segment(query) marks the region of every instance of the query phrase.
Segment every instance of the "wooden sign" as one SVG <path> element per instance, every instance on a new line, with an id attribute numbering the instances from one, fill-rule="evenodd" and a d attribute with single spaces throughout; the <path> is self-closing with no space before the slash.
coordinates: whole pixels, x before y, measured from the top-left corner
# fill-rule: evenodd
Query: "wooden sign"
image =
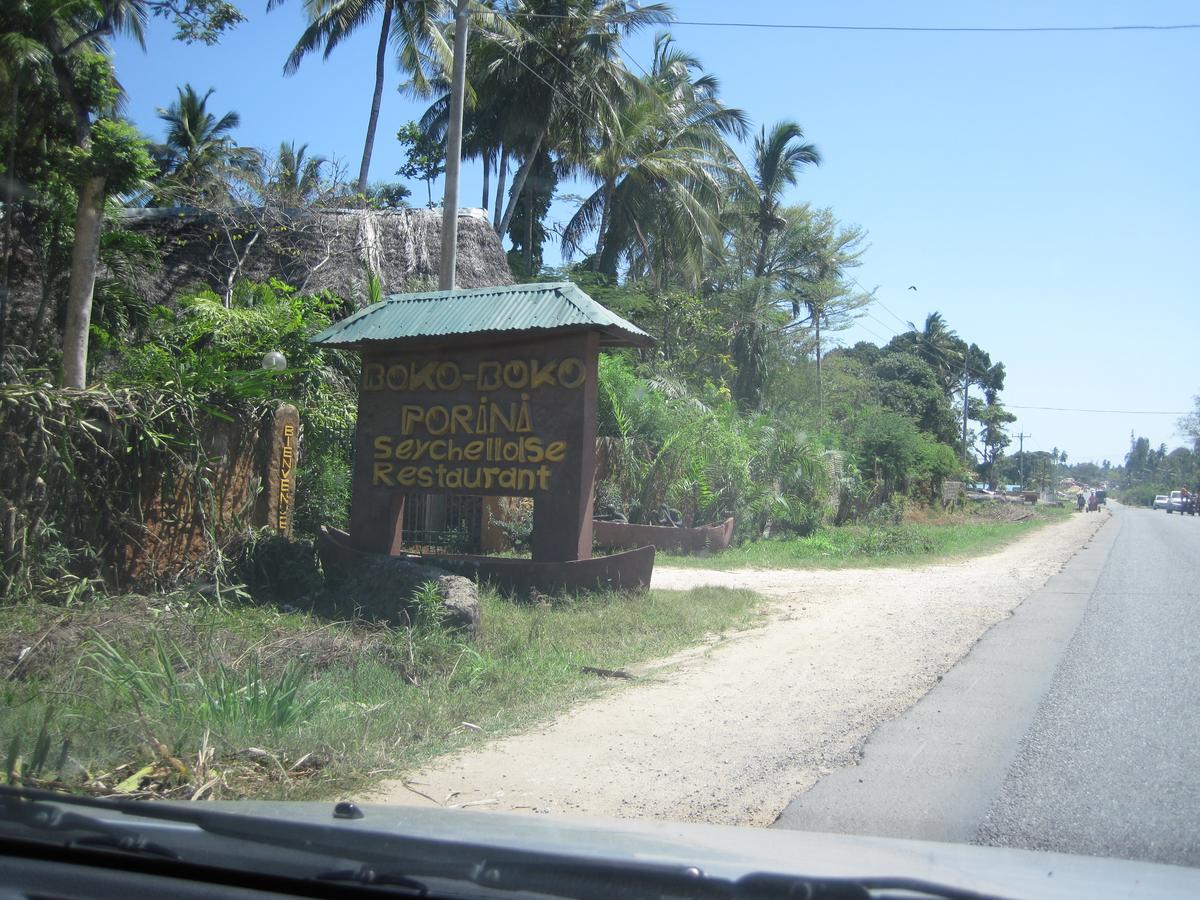
<path id="1" fill-rule="evenodd" d="M 299 459 L 300 422 L 297 408 L 289 404 L 282 404 L 274 413 L 266 424 L 264 490 L 258 506 L 257 524 L 271 528 L 290 538 L 292 534 L 296 489 L 296 470 Z"/>
<path id="2" fill-rule="evenodd" d="M 400 524 L 404 495 L 424 493 L 522 497 L 534 498 L 533 559 L 557 561 L 591 557 L 591 482 L 595 464 L 596 386 L 599 335 L 592 332 L 502 344 L 430 347 L 364 353 L 359 398 L 350 538 L 358 549 L 397 553 L 401 544 Z"/>

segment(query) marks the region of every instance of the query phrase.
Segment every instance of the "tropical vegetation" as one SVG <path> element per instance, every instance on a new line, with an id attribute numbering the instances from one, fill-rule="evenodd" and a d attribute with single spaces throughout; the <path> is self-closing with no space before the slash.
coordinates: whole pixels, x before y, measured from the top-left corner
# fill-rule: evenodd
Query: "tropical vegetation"
<path id="1" fill-rule="evenodd" d="M 644 518 L 663 505 L 698 523 L 736 516 L 739 540 L 812 532 L 822 524 L 856 521 L 897 497 L 937 504 L 946 480 L 997 481 L 1008 461 L 1010 414 L 1000 400 L 1006 369 L 935 312 L 882 345 L 842 346 L 837 337 L 875 302 L 853 275 L 869 245 L 866 229 L 801 200 L 805 180 L 822 161 L 819 142 L 794 119 L 758 124 L 722 95 L 720 79 L 667 30 L 675 14 L 668 4 L 606 0 L 495 0 L 471 5 L 463 157 L 484 167 L 483 205 L 517 279 L 572 279 L 657 339 L 652 349 L 606 355 L 600 373 L 602 469 L 598 501 Z M 403 205 L 416 181 L 430 206 L 445 162 L 450 52 L 457 38 L 450 4 L 436 0 L 307 0 L 305 26 L 283 67 L 290 73 L 318 50 L 327 58 L 361 27 L 377 29 L 376 77 L 359 173 L 344 180 L 339 166 L 307 145 L 282 138 L 274 149 L 239 144 L 240 115 L 212 90 L 184 83 L 159 111 L 160 133 L 150 140 L 125 120 L 109 41 L 118 33 L 141 39 L 148 15 L 171 17 L 181 40 L 212 43 L 241 19 L 235 8 L 217 0 L 176 3 L 39 0 L 0 12 L 0 89 L 12 102 L 0 119 L 3 160 L 4 309 L 0 315 L 0 356 L 7 381 L 171 394 L 189 420 L 198 409 L 233 416 L 282 399 L 299 405 L 309 441 L 299 521 L 305 528 L 346 519 L 352 422 L 352 361 L 314 356 L 302 338 L 381 293 L 377 278 L 365 296 L 335 297 L 280 282 L 248 283 L 236 263 L 221 281 L 185 289 L 165 307 L 149 302 L 143 289 L 168 249 L 126 225 L 129 207 L 186 208 L 207 216 L 229 247 L 279 239 L 312 209 Z M 399 182 L 369 182 L 369 169 L 388 63 L 398 64 L 425 113 L 395 133 L 407 151 Z M 264 377 L 254 362 L 268 346 L 285 351 L 291 365 L 285 378 Z M 647 66 L 628 67 L 627 39 L 656 29 Z M 576 204 L 561 229 L 548 214 L 555 198 Z M 290 259 L 304 254 L 300 242 L 277 248 Z M 552 242 L 563 263 L 546 265 Z"/>

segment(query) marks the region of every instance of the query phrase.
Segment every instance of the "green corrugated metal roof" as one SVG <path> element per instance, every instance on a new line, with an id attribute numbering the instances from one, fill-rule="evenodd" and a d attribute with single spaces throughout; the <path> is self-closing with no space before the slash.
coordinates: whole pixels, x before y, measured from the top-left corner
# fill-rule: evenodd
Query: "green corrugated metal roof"
<path id="1" fill-rule="evenodd" d="M 572 282 L 556 282 L 392 295 L 337 323 L 309 340 L 326 348 L 365 349 L 376 343 L 415 340 L 473 334 L 535 330 L 550 332 L 593 328 L 602 332 L 602 343 L 608 346 L 643 345 L 653 341 L 644 331 L 597 303 Z"/>

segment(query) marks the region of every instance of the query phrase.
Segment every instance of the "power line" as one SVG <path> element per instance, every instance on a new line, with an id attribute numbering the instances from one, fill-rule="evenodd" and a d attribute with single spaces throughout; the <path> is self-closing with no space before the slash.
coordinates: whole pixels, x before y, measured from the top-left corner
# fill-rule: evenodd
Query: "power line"
<path id="1" fill-rule="evenodd" d="M 905 332 L 898 332 L 891 326 L 874 316 L 868 309 L 864 314 L 896 337 L 906 334 L 912 334 L 916 340 L 922 343 L 934 353 L 948 366 L 954 370 L 965 372 L 981 382 L 987 379 L 988 375 L 966 366 L 965 359 L 960 361 L 949 356 L 939 347 L 927 338 L 910 323 L 906 323 L 893 313 L 889 313 L 910 328 Z M 860 284 L 853 276 L 847 275 L 853 283 L 868 295 L 875 297 Z M 879 302 L 876 297 L 873 302 Z"/>
<path id="2" fill-rule="evenodd" d="M 1145 31 L 1150 32 L 1162 32 L 1200 29 L 1200 23 L 1175 23 L 1162 25 L 1146 24 L 1057 26 L 905 26 L 790 23 L 690 20 L 674 19 L 668 24 L 685 26 L 795 30 L 864 32 L 928 33 L 1089 33 Z M 560 14 L 524 12 L 524 15 L 534 18 L 567 19 L 570 15 Z"/>
<path id="3" fill-rule="evenodd" d="M 1009 409 L 1020 409 L 1054 411 L 1086 413 L 1108 414 L 1145 415 L 1170 415 L 1175 416 L 1188 415 L 1190 411 L 1164 411 L 1142 410 L 1100 409 L 1071 408 L 1061 407 L 1018 405 L 1005 403 L 1004 406 Z"/>

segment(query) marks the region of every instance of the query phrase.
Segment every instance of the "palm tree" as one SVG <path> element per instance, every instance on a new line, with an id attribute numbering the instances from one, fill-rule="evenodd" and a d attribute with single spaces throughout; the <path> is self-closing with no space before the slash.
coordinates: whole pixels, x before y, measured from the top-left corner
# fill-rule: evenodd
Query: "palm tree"
<path id="1" fill-rule="evenodd" d="M 968 350 L 966 343 L 952 330 L 948 328 L 940 312 L 935 311 L 928 314 L 922 328 L 918 329 L 914 323 L 909 322 L 910 332 L 897 338 L 906 338 L 913 353 L 928 364 L 936 373 L 946 395 L 950 397 L 957 388 Z"/>
<path id="2" fill-rule="evenodd" d="M 431 60 L 436 60 L 445 70 L 449 69 L 449 48 L 438 26 L 448 11 L 447 0 L 304 0 L 309 22 L 283 66 L 285 74 L 294 74 L 305 56 L 321 47 L 326 60 L 342 42 L 378 15 L 380 28 L 375 60 L 375 81 L 362 158 L 356 186 L 358 193 L 366 193 L 384 83 L 385 63 L 389 44 L 393 47 L 401 70 L 408 74 L 417 93 L 427 93 L 431 88 L 428 69 Z M 268 11 L 284 1 L 268 0 Z"/>
<path id="3" fill-rule="evenodd" d="M 775 124 L 769 134 L 764 126 L 755 143 L 752 176 L 755 192 L 749 199 L 755 205 L 754 220 L 759 243 L 754 272 L 755 278 L 761 278 L 765 273 L 768 244 L 771 234 L 787 225 L 779 213 L 785 189 L 797 183 L 802 165 L 820 165 L 820 156 L 814 144 L 803 143 L 804 132 L 797 123 L 785 120 Z"/>
<path id="4" fill-rule="evenodd" d="M 714 76 L 699 73 L 699 60 L 675 48 L 670 34 L 656 36 L 652 68 L 627 104 L 619 109 L 612 129 L 593 133 L 592 142 L 581 159 L 567 161 L 572 168 L 598 182 L 599 186 L 583 203 L 564 229 L 563 248 L 567 255 L 579 248 L 582 237 L 596 231 L 596 245 L 590 267 L 614 277 L 621 256 L 636 258 L 636 269 L 654 274 L 662 287 L 666 260 L 673 256 L 679 269 L 687 259 L 697 270 L 705 241 L 716 235 L 723 184 L 744 174 L 725 138 L 746 136 L 747 118 L 742 110 L 727 108 L 717 97 L 719 86 Z"/>
<path id="5" fill-rule="evenodd" d="M 178 97 L 167 109 L 158 108 L 158 117 L 168 125 L 165 141 L 155 147 L 155 155 L 163 173 L 163 191 L 156 203 L 168 198 L 196 204 L 219 204 L 229 198 L 229 177 L 238 172 L 247 173 L 259 160 L 259 154 L 252 149 L 239 147 L 229 134 L 240 124 L 240 115 L 232 110 L 219 117 L 208 110 L 207 103 L 214 91 L 211 87 L 202 97 L 189 83 L 177 89 Z"/>
<path id="6" fill-rule="evenodd" d="M 312 201 L 320 187 L 322 169 L 328 162 L 323 156 L 307 157 L 308 144 L 304 144 L 297 148 L 294 142 L 281 142 L 273 171 L 264 175 L 262 187 L 263 192 L 284 207 L 300 207 Z"/>
<path id="7" fill-rule="evenodd" d="M 763 320 L 764 307 L 771 307 L 768 286 L 763 282 L 768 266 L 768 252 L 772 235 L 786 227 L 788 221 L 780 215 L 785 190 L 796 183 L 803 166 L 820 164 L 820 155 L 814 145 L 804 142 L 804 132 L 796 122 L 786 120 L 777 123 L 768 131 L 765 126 L 755 141 L 752 173 L 753 191 L 743 193 L 741 199 L 754 241 L 753 283 L 744 295 L 744 305 L 735 335 L 732 350 L 739 367 L 732 392 L 741 405 L 753 408 L 759 404 L 766 375 L 767 338 Z"/>
<path id="8" fill-rule="evenodd" d="M 635 81 L 622 64 L 618 49 L 622 38 L 651 25 L 667 23 L 673 15 L 663 3 L 639 5 L 629 0 L 528 0 L 515 8 L 509 17 L 510 31 L 490 29 L 482 34 L 493 47 L 485 73 L 504 93 L 502 144 L 507 153 L 522 160 L 511 187 L 507 204 L 499 222 L 498 233 L 506 234 L 530 172 L 543 148 L 564 159 L 582 158 L 596 131 L 612 128 L 620 108 L 633 92 Z"/>

